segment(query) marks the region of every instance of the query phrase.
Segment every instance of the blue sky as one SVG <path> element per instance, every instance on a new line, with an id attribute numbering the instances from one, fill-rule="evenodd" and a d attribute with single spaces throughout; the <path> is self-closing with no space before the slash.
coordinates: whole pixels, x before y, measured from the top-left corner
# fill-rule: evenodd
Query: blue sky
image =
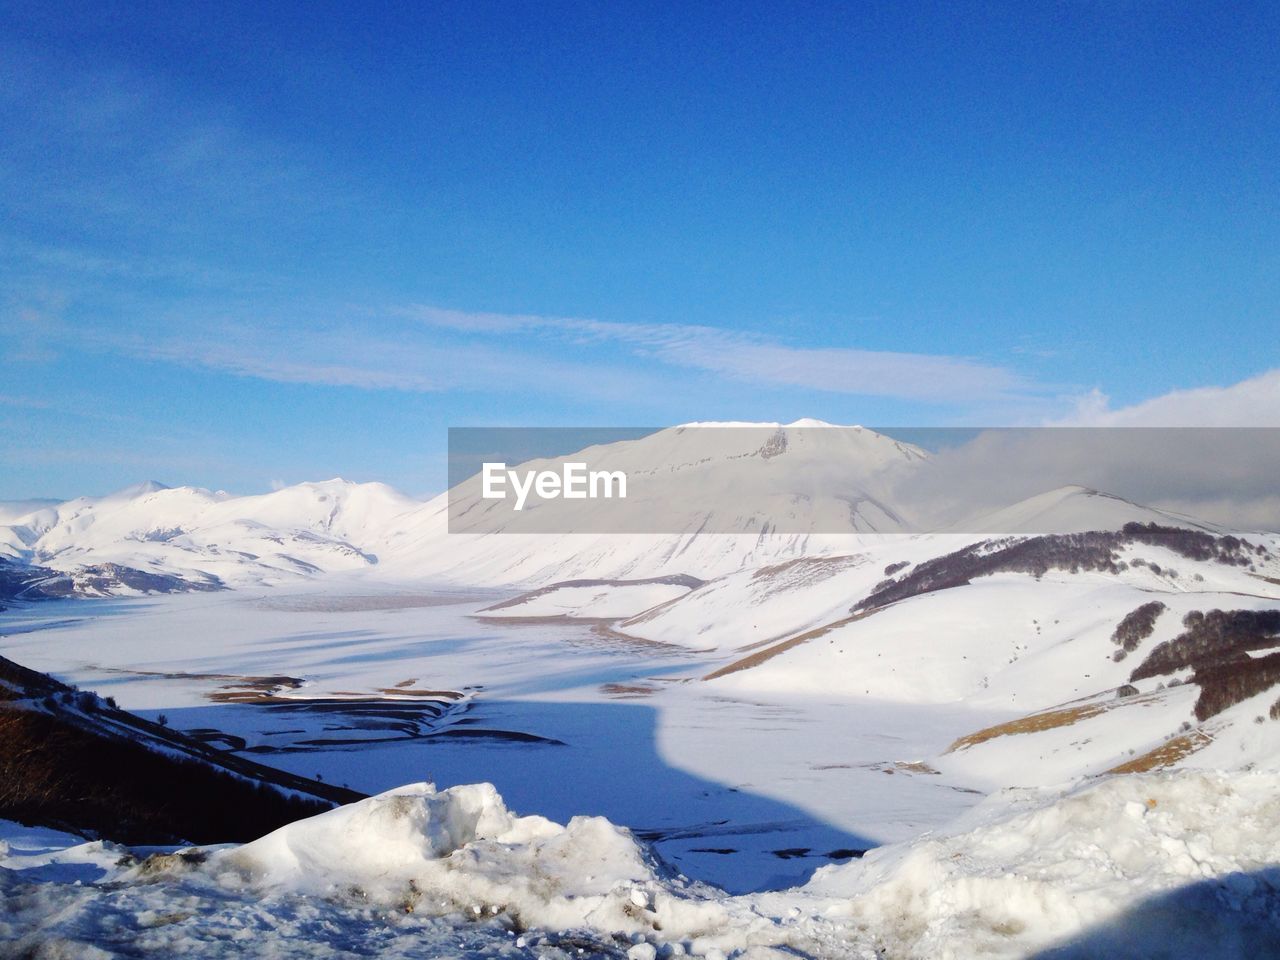
<path id="1" fill-rule="evenodd" d="M 102 492 L 145 477 L 243 491 L 328 476 L 384 480 L 415 494 L 441 486 L 448 425 L 659 425 L 698 419 L 823 420 L 877 424 L 1025 424 L 1111 414 L 1193 388 L 1222 387 L 1244 413 L 1278 394 L 1269 372 L 1280 366 L 1280 7 L 1251 3 L 883 4 L 71 4 L 7 2 L 0 22 L 0 498 Z M 1194 412 L 1207 394 L 1175 394 Z"/>

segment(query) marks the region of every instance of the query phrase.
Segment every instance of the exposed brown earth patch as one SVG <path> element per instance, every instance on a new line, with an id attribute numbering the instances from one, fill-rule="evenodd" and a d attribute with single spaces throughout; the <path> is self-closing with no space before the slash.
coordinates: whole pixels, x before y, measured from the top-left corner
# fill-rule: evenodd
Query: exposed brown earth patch
<path id="1" fill-rule="evenodd" d="M 465 695 L 459 691 L 410 688 L 400 685 L 390 688 L 381 688 L 377 691 L 392 697 L 408 697 L 453 700 L 462 700 Z"/>
<path id="2" fill-rule="evenodd" d="M 93 670 L 117 675 L 190 680 L 229 681 L 217 690 L 206 694 L 206 698 L 214 702 L 227 703 L 240 703 L 269 702 L 281 691 L 302 688 L 306 682 L 302 679 L 285 675 L 270 675 L 254 676 L 218 673 L 199 673 L 175 671 L 154 671 L 93 666 Z"/>
<path id="3" fill-rule="evenodd" d="M 923 761 L 895 761 L 895 767 L 900 770 L 907 772 L 931 775 L 940 775 L 939 771 Z"/>
<path id="4" fill-rule="evenodd" d="M 208 700 L 219 703 L 254 703 L 273 702 L 280 699 L 279 693 L 285 690 L 297 689 L 303 686 L 303 681 L 296 678 L 278 676 L 276 677 L 249 677 L 235 678 L 236 682 L 224 686 L 205 695 Z"/>
<path id="5" fill-rule="evenodd" d="M 1070 725 L 1101 714 L 1110 709 L 1111 703 L 1093 703 L 1045 711 L 988 727 L 959 738 L 950 745 L 945 752 L 950 753 L 1005 736 L 1036 733 Z"/>
<path id="6" fill-rule="evenodd" d="M 644 684 L 604 683 L 600 688 L 603 693 L 611 697 L 622 699 L 637 699 L 651 696 L 658 691 L 657 687 Z"/>
<path id="7" fill-rule="evenodd" d="M 1158 747 L 1138 757 L 1105 771 L 1110 774 L 1140 773 L 1167 767 L 1180 761 L 1213 742 L 1213 737 L 1201 730 L 1195 730 L 1170 738 Z"/>

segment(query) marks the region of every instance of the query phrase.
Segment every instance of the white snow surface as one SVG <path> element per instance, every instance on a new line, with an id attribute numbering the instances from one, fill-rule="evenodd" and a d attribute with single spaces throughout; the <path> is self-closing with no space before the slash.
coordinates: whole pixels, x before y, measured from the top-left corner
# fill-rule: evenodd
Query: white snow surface
<path id="1" fill-rule="evenodd" d="M 631 617 L 684 596 L 693 588 L 685 583 L 645 581 L 610 581 L 576 582 L 570 581 L 536 590 L 482 610 L 482 616 L 489 618 L 548 618 L 565 617 L 589 619 L 619 619 Z"/>
<path id="2" fill-rule="evenodd" d="M 607 933 L 652 930 L 653 922 L 669 918 L 662 913 L 637 917 L 626 909 L 633 890 L 645 891 L 645 903 L 659 887 L 644 854 L 628 832 L 599 817 L 576 816 L 563 826 L 540 816 L 518 817 L 509 811 L 491 783 L 460 785 L 439 792 L 428 782 L 403 787 L 284 827 L 241 847 L 215 851 L 204 869 L 231 882 L 243 881 L 256 890 L 286 891 L 317 896 L 344 896 L 355 886 L 362 896 L 384 904 L 404 903 L 431 913 L 494 913 L 492 907 L 552 930 L 590 928 Z"/>
<path id="3" fill-rule="evenodd" d="M 1273 771 L 1235 774 L 1181 771 L 1109 778 L 1066 791 L 1008 791 L 991 798 L 947 829 L 910 843 L 878 849 L 856 864 L 822 868 L 804 890 L 812 895 L 841 899 L 825 915 L 846 919 L 871 933 L 886 956 L 948 958 L 1049 956 L 1062 957 L 1274 957 L 1280 946 L 1280 776 Z"/>
<path id="4" fill-rule="evenodd" d="M 805 887 L 731 898 L 656 871 L 627 832 L 599 818 L 574 818 L 566 826 L 510 813 L 489 783 L 437 791 L 428 784 L 413 784 L 289 826 L 241 847 L 212 848 L 201 863 L 173 857 L 132 867 L 118 848 L 95 844 L 64 846 L 12 824 L 0 824 L 0 888 L 6 897 L 0 935 L 19 954 L 38 956 L 334 956 L 353 951 L 396 957 L 446 950 L 456 956 L 573 956 L 586 945 L 593 955 L 747 957 L 969 958 L 1092 957 L 1205 960 L 1273 956 L 1280 947 L 1280 778 L 1275 772 L 1212 773 L 1183 771 L 1106 779 L 1070 790 L 1003 792 L 937 834 L 876 850 L 860 861 L 820 870 Z"/>

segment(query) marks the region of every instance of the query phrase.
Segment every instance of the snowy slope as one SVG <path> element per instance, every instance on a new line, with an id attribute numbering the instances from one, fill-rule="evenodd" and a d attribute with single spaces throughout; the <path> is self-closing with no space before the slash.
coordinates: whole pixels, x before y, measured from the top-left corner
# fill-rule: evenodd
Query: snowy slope
<path id="1" fill-rule="evenodd" d="M 45 499 L 38 498 L 24 500 L 0 501 L 0 525 L 8 525 L 16 522 L 19 518 L 24 517 L 42 509 L 55 506 L 60 502 L 55 499 Z"/>
<path id="2" fill-rule="evenodd" d="M 1074 533 L 1096 530 L 1118 529 L 1128 522 L 1152 523 L 1221 532 L 1222 528 L 1193 518 L 1136 504 L 1122 498 L 1078 485 L 1067 485 L 1024 500 L 999 510 L 970 519 L 956 525 L 958 529 L 995 533 Z"/>
<path id="3" fill-rule="evenodd" d="M 1008 724 L 963 736 L 949 753 L 929 759 L 929 765 L 989 786 L 1054 783 L 1120 768 L 1147 769 L 1171 764 L 1236 766 L 1280 762 L 1280 727 L 1275 720 L 1280 667 L 1267 658 L 1280 651 L 1280 539 L 1138 529 L 1108 534 L 975 540 L 952 536 L 911 538 L 844 557 L 812 558 L 729 575 L 615 625 L 617 631 L 640 638 L 719 652 L 720 658 L 703 680 L 728 695 L 796 698 L 870 697 L 901 704 L 958 704 L 1011 711 Z"/>
<path id="4" fill-rule="evenodd" d="M 0 889 L 9 907 L 0 918 L 0 934 L 21 955 L 56 956 L 307 956 L 610 957 L 643 960 L 684 955 L 779 960 L 786 957 L 958 960 L 1036 957 L 1195 960 L 1274 956 L 1280 948 L 1279 779 L 1275 773 L 1180 773 L 1111 778 L 1069 791 L 1012 792 L 993 797 L 945 831 L 871 852 L 864 860 L 822 870 L 803 888 L 731 898 L 656 871 L 629 833 L 599 818 L 578 817 L 563 826 L 539 817 L 516 817 L 488 783 L 436 791 L 427 784 L 414 784 L 292 825 L 244 846 L 135 859 L 116 847 L 0 823 Z"/>
<path id="5" fill-rule="evenodd" d="M 860 427 L 833 428 L 816 420 L 791 424 L 693 424 L 663 430 L 644 438 L 587 449 L 569 457 L 525 463 L 527 469 L 558 469 L 561 461 L 589 459 L 592 469 L 626 472 L 630 483 L 627 500 L 551 501 L 523 514 L 512 514 L 501 502 L 481 499 L 478 480 L 468 481 L 452 492 L 460 528 L 449 534 L 449 495 L 441 495 L 407 518 L 379 552 L 387 568 L 402 576 L 444 578 L 475 584 L 542 584 L 573 579 L 642 579 L 683 574 L 707 578 L 782 560 L 856 549 L 879 535 L 901 533 L 911 525 L 891 502 L 895 480 L 928 459 L 922 450 Z"/>
<path id="6" fill-rule="evenodd" d="M 1236 958 L 1274 956 L 1280 949 L 1280 848 L 1275 829 L 1280 813 L 1275 772 L 1238 774 L 1184 772 L 1109 778 L 1068 791 L 1012 791 L 994 796 L 947 829 L 919 840 L 874 851 L 862 862 L 821 869 L 804 891 L 820 898 L 838 898 L 826 917 L 869 933 L 877 956 L 965 960 L 972 957 L 1136 960 L 1140 958 Z"/>

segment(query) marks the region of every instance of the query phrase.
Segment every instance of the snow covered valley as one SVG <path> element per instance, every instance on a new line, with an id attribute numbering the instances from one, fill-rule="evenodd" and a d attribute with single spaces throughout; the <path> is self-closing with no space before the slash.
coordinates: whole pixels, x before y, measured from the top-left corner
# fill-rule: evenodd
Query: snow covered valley
<path id="1" fill-rule="evenodd" d="M 958 814 L 980 799 L 982 784 L 912 768 L 915 762 L 942 752 L 958 735 L 1014 717 L 1013 711 L 944 705 L 922 708 L 864 697 L 748 696 L 723 692 L 696 679 L 723 657 L 614 636 L 592 622 L 509 623 L 472 616 L 493 598 L 383 592 L 341 596 L 316 588 L 301 592 L 258 594 L 231 592 L 127 600 L 55 601 L 9 614 L 0 654 L 115 699 L 122 707 L 229 746 L 281 769 L 372 794 L 423 779 L 445 786 L 487 780 L 517 809 L 564 821 L 577 814 L 601 815 L 633 829 L 677 870 L 736 892 L 796 885 L 822 865 L 887 842 L 909 838 Z M 248 678 L 299 678 L 301 682 L 266 694 Z M 395 708 L 381 716 L 370 701 Z"/>
<path id="2" fill-rule="evenodd" d="M 1099 779 L 1080 777 L 1131 749 L 1110 742 L 1122 730 L 1154 739 L 1119 709 L 1035 733 L 995 736 L 954 751 L 961 738 L 1019 721 L 1027 712 L 1013 696 L 955 697 L 941 673 L 910 697 L 852 691 L 847 673 L 830 676 L 825 693 L 789 667 L 771 681 L 759 669 L 702 679 L 741 659 L 742 651 L 709 641 L 681 646 L 625 633 L 629 622 L 577 619 L 552 609 L 543 617 L 494 618 L 488 608 L 510 592 L 389 587 L 351 578 L 293 588 L 119 599 L 51 600 L 4 613 L 1 655 L 113 698 L 125 708 L 301 776 L 388 797 L 344 807 L 239 848 L 211 848 L 168 857 L 169 850 L 127 850 L 8 824 L 0 880 L 5 887 L 0 947 L 20 956 L 1267 956 L 1280 949 L 1280 782 L 1271 723 L 1243 724 L 1240 736 L 1208 748 L 1210 759 L 1198 770 L 1153 771 Z M 1168 710 L 1190 717 L 1194 686 L 1167 688 L 1174 705 L 1116 700 L 1167 735 Z M 1101 576 L 1059 585 L 1066 604 L 1080 606 L 1079 589 L 1103 595 L 1123 589 Z M 1249 751 L 1249 761 L 1212 760 L 1212 750 Z M 857 680 L 881 686 L 871 664 L 858 664 Z M 1036 619 L 1013 603 L 1000 615 Z"/>

